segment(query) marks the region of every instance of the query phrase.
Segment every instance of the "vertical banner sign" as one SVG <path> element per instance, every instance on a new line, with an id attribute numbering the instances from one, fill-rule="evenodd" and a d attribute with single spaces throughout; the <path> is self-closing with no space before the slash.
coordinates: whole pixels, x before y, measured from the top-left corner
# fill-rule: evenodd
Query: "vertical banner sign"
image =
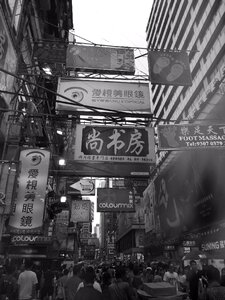
<path id="1" fill-rule="evenodd" d="M 41 229 L 43 224 L 43 216 L 45 204 L 46 188 L 48 176 L 49 163 L 50 157 L 50 152 L 46 150 L 34 149 L 28 149 L 26 150 L 22 150 L 20 154 L 21 169 L 20 174 L 18 178 L 18 186 L 15 204 L 12 216 L 10 217 L 9 226 L 11 232 L 22 233 L 41 233 Z"/>
<path id="2" fill-rule="evenodd" d="M 149 62 L 149 67 L 150 79 L 151 83 L 156 84 L 173 85 L 188 86 L 192 85 L 192 81 L 190 71 L 189 59 L 187 53 L 184 51 L 150 51 L 148 56 Z"/>
<path id="3" fill-rule="evenodd" d="M 75 150 L 75 160 L 110 162 L 121 162 L 144 163 L 155 163 L 155 153 L 154 130 L 153 128 L 136 127 L 131 127 L 93 126 L 77 125 L 76 131 Z"/>

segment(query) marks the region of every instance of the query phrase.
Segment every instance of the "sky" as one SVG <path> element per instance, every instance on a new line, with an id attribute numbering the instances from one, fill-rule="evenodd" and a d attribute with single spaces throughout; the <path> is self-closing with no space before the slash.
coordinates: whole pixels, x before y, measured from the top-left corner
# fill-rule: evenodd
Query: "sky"
<path id="1" fill-rule="evenodd" d="M 153 0 L 138 0 L 140 1 L 132 0 L 72 0 L 73 8 L 73 26 L 74 30 L 73 33 L 75 34 L 77 43 L 88 43 L 88 41 L 98 45 L 119 46 L 123 46 L 143 48 L 143 49 L 134 50 L 134 56 L 136 57 L 146 53 L 147 42 L 146 41 L 146 28 L 152 5 Z M 144 57 L 135 59 L 136 75 L 148 75 L 147 56 L 142 56 Z M 100 222 L 100 214 L 96 212 L 96 198 L 91 196 L 91 201 L 95 202 L 95 211 L 93 227 Z"/>
<path id="2" fill-rule="evenodd" d="M 73 0 L 73 22 L 74 32 L 76 36 L 76 42 L 82 43 L 86 43 L 89 41 L 96 44 L 115 46 L 124 46 L 145 48 L 147 47 L 146 38 L 146 28 L 152 5 L 153 0 L 138 0 L 140 1 L 132 0 Z M 142 58 L 137 58 L 135 61 L 136 73 L 141 75 L 148 74 L 147 59 L 146 57 Z M 146 52 L 144 49 L 134 50 L 134 56 L 136 57 Z"/>

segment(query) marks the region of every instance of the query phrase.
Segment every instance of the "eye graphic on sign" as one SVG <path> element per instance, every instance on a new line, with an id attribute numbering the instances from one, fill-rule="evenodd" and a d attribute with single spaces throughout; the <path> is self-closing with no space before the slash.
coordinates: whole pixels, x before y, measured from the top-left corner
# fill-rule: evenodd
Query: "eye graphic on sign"
<path id="1" fill-rule="evenodd" d="M 40 164 L 42 160 L 42 158 L 46 157 L 45 156 L 42 152 L 36 151 L 33 151 L 29 152 L 26 156 L 27 158 L 28 156 L 31 161 L 31 164 L 34 166 L 36 166 Z"/>
<path id="2" fill-rule="evenodd" d="M 67 97 L 73 100 L 75 101 L 73 102 L 81 102 L 84 98 L 88 92 L 86 89 L 75 87 L 69 87 L 71 88 L 67 88 L 64 92 Z"/>

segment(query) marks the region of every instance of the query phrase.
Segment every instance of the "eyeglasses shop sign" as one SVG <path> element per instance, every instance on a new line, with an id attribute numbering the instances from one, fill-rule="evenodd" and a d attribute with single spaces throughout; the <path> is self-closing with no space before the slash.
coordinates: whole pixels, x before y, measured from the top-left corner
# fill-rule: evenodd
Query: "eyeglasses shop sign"
<path id="1" fill-rule="evenodd" d="M 132 191 L 125 189 L 102 188 L 101 188 L 97 189 L 97 211 L 100 212 L 133 212 L 135 211 L 133 195 Z"/>

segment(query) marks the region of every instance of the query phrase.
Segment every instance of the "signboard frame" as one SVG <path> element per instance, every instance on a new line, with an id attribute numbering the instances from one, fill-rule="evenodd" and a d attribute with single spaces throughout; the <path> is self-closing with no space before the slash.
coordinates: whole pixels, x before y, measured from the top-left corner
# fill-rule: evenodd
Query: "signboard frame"
<path id="1" fill-rule="evenodd" d="M 70 113 L 81 110 L 84 111 L 93 108 L 91 107 L 107 110 L 107 109 L 112 110 L 134 112 L 143 112 L 150 113 L 150 96 L 149 83 L 137 82 L 118 81 L 81 79 L 59 78 L 57 91 L 58 95 L 56 101 L 56 110 L 63 111 L 70 111 Z M 60 94 L 69 99 L 67 100 L 59 96 Z"/>
<path id="2" fill-rule="evenodd" d="M 67 69 L 81 71 L 97 73 L 114 74 L 134 75 L 135 71 L 135 66 L 134 50 L 131 48 L 108 47 L 98 46 L 75 45 L 69 44 L 67 50 L 66 67 Z"/>
<path id="3" fill-rule="evenodd" d="M 156 161 L 155 149 L 154 128 L 138 127 L 99 126 L 89 125 L 82 125 L 78 124 L 76 127 L 76 136 L 75 140 L 76 150 L 74 154 L 74 160 L 83 161 L 100 162 L 115 163 L 113 162 L 130 163 L 143 163 L 154 164 Z"/>
<path id="4" fill-rule="evenodd" d="M 206 125 L 198 124 L 178 124 L 174 125 L 158 125 L 157 127 L 159 142 L 159 150 L 189 150 L 199 148 L 197 149 L 221 148 L 225 148 L 225 124 L 217 125 L 219 124 L 210 124 Z"/>

